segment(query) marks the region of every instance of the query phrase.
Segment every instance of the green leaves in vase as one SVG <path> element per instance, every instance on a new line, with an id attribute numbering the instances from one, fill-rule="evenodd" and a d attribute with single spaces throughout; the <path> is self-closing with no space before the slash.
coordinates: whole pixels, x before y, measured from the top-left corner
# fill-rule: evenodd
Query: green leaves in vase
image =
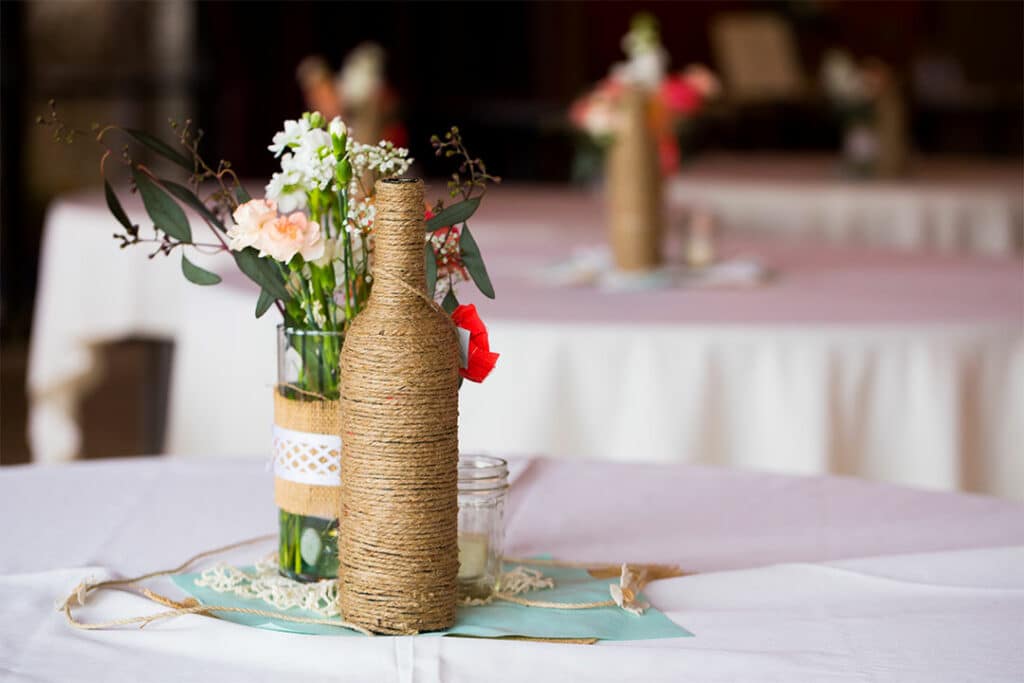
<path id="1" fill-rule="evenodd" d="M 141 196 L 145 208 L 157 229 L 182 242 L 191 243 L 193 238 L 187 217 L 177 202 L 164 191 L 145 174 L 133 167 L 132 176 Z"/>
<path id="2" fill-rule="evenodd" d="M 222 278 L 218 275 L 193 264 L 183 253 L 182 256 L 181 269 L 187 279 L 197 285 L 206 286 L 215 285 L 221 282 Z"/>
<path id="3" fill-rule="evenodd" d="M 126 128 L 122 128 L 123 131 L 137 142 L 163 157 L 182 167 L 191 174 L 195 171 L 195 165 L 192 159 L 185 156 L 166 143 L 152 135 L 141 130 Z"/>
<path id="4" fill-rule="evenodd" d="M 480 203 L 480 197 L 474 197 L 462 201 L 456 204 L 450 205 L 428 220 L 426 222 L 426 231 L 432 232 L 444 227 L 465 222 L 474 214 Z"/>
<path id="5" fill-rule="evenodd" d="M 478 246 L 469 229 L 469 225 L 464 223 L 460 237 L 460 251 L 464 265 L 478 288 L 487 298 L 495 299 L 495 293 Z"/>

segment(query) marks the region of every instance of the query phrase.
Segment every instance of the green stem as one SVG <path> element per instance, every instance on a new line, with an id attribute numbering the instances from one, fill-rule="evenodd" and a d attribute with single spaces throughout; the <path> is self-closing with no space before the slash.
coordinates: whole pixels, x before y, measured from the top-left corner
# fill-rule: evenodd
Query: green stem
<path id="1" fill-rule="evenodd" d="M 343 249 L 343 261 L 345 269 L 345 295 L 344 310 L 346 323 L 353 318 L 352 303 L 352 289 L 350 260 L 351 248 L 350 237 L 347 227 L 347 221 L 348 203 L 346 191 L 342 188 L 337 194 L 338 227 Z"/>
<path id="2" fill-rule="evenodd" d="M 299 515 L 294 515 L 294 533 L 295 573 L 300 576 L 302 572 L 301 543 L 301 521 L 302 517 Z"/>

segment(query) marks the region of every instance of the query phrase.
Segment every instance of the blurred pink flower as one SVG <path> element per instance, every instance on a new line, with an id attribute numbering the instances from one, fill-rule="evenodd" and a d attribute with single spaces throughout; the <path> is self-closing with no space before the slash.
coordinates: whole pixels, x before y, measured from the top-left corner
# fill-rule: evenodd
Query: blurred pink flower
<path id="1" fill-rule="evenodd" d="M 660 85 L 660 97 L 668 110 L 677 114 L 689 114 L 695 112 L 700 106 L 703 100 L 702 93 L 683 75 L 668 76 Z"/>

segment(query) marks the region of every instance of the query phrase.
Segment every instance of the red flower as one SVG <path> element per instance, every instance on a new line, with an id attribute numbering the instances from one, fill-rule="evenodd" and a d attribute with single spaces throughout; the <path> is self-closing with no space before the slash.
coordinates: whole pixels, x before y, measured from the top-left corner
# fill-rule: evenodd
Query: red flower
<path id="1" fill-rule="evenodd" d="M 495 365 L 500 354 L 490 352 L 487 331 L 476 310 L 475 304 L 459 305 L 451 315 L 452 320 L 460 330 L 460 343 L 464 350 L 464 367 L 460 368 L 460 375 L 466 379 L 476 382 L 482 382 L 489 374 Z M 468 334 L 468 341 L 463 331 L 464 329 Z"/>
<path id="2" fill-rule="evenodd" d="M 701 105 L 703 97 L 699 89 L 683 75 L 675 75 L 665 78 L 660 87 L 660 97 L 666 108 L 677 114 L 689 114 L 695 112 Z"/>

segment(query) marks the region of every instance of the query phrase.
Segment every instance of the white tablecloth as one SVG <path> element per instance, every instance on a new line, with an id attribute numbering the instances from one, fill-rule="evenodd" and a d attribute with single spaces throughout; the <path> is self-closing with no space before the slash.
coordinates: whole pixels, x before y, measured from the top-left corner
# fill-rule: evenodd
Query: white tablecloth
<path id="1" fill-rule="evenodd" d="M 668 195 L 674 203 L 713 212 L 726 230 L 806 237 L 836 242 L 994 254 L 1019 252 L 1024 245 L 1024 166 L 1017 163 L 989 163 L 963 159 L 923 158 L 914 162 L 905 178 L 861 180 L 840 177 L 836 158 L 769 155 L 725 156 L 700 157 L 669 183 Z"/>
<path id="2" fill-rule="evenodd" d="M 964 488 L 1024 499 L 1024 465 L 1018 445 L 1024 441 L 1024 297 L 1018 259 L 905 254 L 850 247 L 824 247 L 733 241 L 724 247 L 729 255 L 755 254 L 780 274 L 764 288 L 747 291 L 672 290 L 617 294 L 542 286 L 528 275 L 541 264 L 567 256 L 574 245 L 598 244 L 602 238 L 601 201 L 595 197 L 541 189 L 510 188 L 495 193 L 474 223 L 474 231 L 488 261 L 499 299 L 491 303 L 464 290 L 490 326 L 492 343 L 503 358 L 484 385 L 466 384 L 462 391 L 460 438 L 464 450 L 629 460 L 690 461 L 804 473 L 835 472 L 942 489 Z M 59 204 L 50 218 L 30 372 L 33 446 L 38 459 L 59 459 L 73 452 L 61 438 L 75 428 L 65 403 L 87 368 L 92 343 L 137 331 L 159 333 L 161 324 L 176 343 L 167 446 L 172 452 L 268 453 L 275 366 L 273 316 L 253 320 L 254 293 L 233 279 L 213 289 L 186 284 L 173 262 L 140 263 L 140 288 L 98 277 L 87 287 L 75 287 L 65 278 L 76 273 L 73 245 L 91 231 L 90 254 L 117 276 L 140 255 L 121 254 L 99 234 L 104 208 Z M 159 297 L 144 288 L 159 282 L 165 293 Z"/>
<path id="3" fill-rule="evenodd" d="M 552 553 L 562 560 L 678 563 L 696 575 L 656 582 L 646 590 L 652 603 L 696 637 L 580 646 L 456 638 L 411 637 L 362 639 L 303 636 L 258 630 L 196 615 L 139 629 L 80 631 L 68 627 L 53 605 L 84 577 L 134 573 L 172 566 L 194 552 L 274 530 L 270 475 L 252 461 L 147 459 L 74 464 L 64 468 L 18 467 L 0 469 L 0 510 L 9 521 L 0 537 L 0 597 L 5 607 L 0 627 L 0 676 L 3 680 L 203 681 L 358 680 L 417 682 L 612 680 L 961 682 L 1020 681 L 1024 671 L 1019 639 L 1024 618 L 1024 507 L 981 497 L 920 492 L 840 478 L 797 478 L 678 465 L 650 466 L 537 460 L 517 468 L 507 513 L 509 554 Z M 155 610 L 153 605 L 130 594 L 106 593 L 78 617 L 97 621 Z M 152 587 L 173 596 L 175 589 L 162 580 Z M 250 559 L 262 549 L 252 549 L 234 559 Z"/>

